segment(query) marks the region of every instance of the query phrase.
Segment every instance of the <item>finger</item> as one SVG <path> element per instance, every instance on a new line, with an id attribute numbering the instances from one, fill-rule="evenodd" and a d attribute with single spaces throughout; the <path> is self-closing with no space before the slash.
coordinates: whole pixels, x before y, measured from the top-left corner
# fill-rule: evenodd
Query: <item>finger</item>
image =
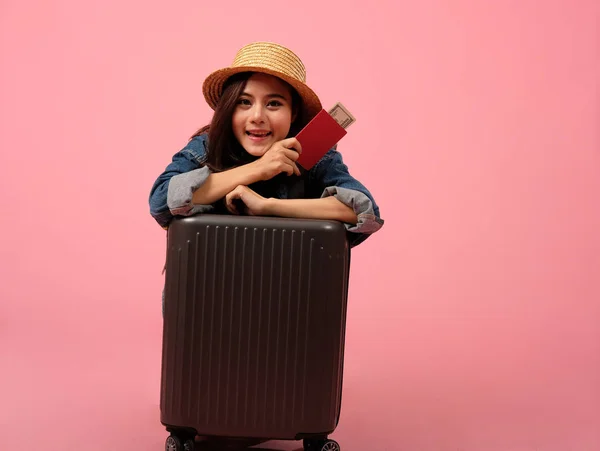
<path id="1" fill-rule="evenodd" d="M 294 149 L 299 153 L 297 154 L 301 154 L 303 151 L 301 143 L 295 138 L 293 138 L 295 142 L 294 143 Z"/>
<path id="2" fill-rule="evenodd" d="M 237 209 L 231 200 L 230 200 L 226 202 L 226 207 L 229 212 L 233 214 L 239 214 L 238 210 Z"/>
<path id="3" fill-rule="evenodd" d="M 295 161 L 298 157 L 298 155 L 293 152 L 295 154 L 295 158 L 287 159 L 284 161 L 285 165 L 289 167 L 291 170 L 291 172 L 288 172 L 288 176 L 289 175 L 295 174 L 299 176 L 301 175 L 301 173 Z"/>
<path id="4" fill-rule="evenodd" d="M 238 199 L 239 198 L 237 193 L 236 190 L 234 190 L 226 196 L 226 206 L 227 210 L 233 214 L 239 214 L 239 210 L 238 212 L 236 205 L 234 203 L 234 199 Z"/>
<path id="5" fill-rule="evenodd" d="M 287 171 L 286 171 L 289 176 L 296 175 L 300 176 L 300 172 L 298 168 L 294 162 L 289 162 L 287 165 Z"/>
<path id="6" fill-rule="evenodd" d="M 288 176 L 290 176 L 294 174 L 293 163 L 294 162 L 286 161 L 283 166 L 281 172 L 285 172 Z"/>
<path id="7" fill-rule="evenodd" d="M 300 154 L 294 150 L 289 149 L 285 148 L 284 151 L 284 155 L 288 158 L 293 161 L 295 161 L 299 158 Z"/>
<path id="8" fill-rule="evenodd" d="M 281 145 L 286 148 L 295 150 L 298 154 L 302 154 L 302 147 L 299 141 L 294 137 L 286 139 L 279 141 Z"/>

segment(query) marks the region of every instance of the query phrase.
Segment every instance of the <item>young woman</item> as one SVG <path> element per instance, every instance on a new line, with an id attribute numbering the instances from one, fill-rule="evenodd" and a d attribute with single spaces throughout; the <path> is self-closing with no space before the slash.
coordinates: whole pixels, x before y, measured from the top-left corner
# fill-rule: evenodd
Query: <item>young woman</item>
<path id="1" fill-rule="evenodd" d="M 329 150 L 308 172 L 296 163 L 302 148 L 295 136 L 322 108 L 318 97 L 305 83 L 306 75 L 303 63 L 292 51 L 277 44 L 260 42 L 244 46 L 237 54 L 232 66 L 212 72 L 204 81 L 203 92 L 208 105 L 215 111 L 211 123 L 196 132 L 185 147 L 174 155 L 171 162 L 157 179 L 152 187 L 149 201 L 151 214 L 162 227 L 167 228 L 173 217 L 207 213 L 240 214 L 338 220 L 346 225 L 351 246 L 356 246 L 382 227 L 379 209 L 371 193 L 351 175 L 340 154 L 335 148 Z"/>

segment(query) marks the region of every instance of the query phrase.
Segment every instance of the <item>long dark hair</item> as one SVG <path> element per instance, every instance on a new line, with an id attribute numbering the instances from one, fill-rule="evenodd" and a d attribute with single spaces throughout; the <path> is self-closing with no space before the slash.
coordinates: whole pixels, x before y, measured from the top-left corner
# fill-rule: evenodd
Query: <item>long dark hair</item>
<path id="1" fill-rule="evenodd" d="M 254 161 L 257 157 L 250 155 L 240 144 L 233 133 L 232 118 L 239 98 L 245 88 L 247 81 L 253 74 L 252 72 L 243 72 L 231 76 L 224 85 L 222 94 L 216 107 L 210 124 L 199 129 L 190 139 L 208 132 L 206 165 L 212 172 L 219 172 Z M 301 99 L 296 90 L 288 84 L 292 97 L 292 112 L 298 112 L 296 119 L 291 125 L 288 137 L 296 135 L 308 121 L 301 116 Z"/>

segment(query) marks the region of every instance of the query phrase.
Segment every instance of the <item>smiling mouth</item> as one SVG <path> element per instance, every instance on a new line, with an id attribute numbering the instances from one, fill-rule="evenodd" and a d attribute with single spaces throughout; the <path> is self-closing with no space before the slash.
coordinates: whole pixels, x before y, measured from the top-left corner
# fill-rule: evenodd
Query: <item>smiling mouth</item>
<path id="1" fill-rule="evenodd" d="M 264 138 L 269 136 L 273 133 L 271 132 L 251 132 L 247 131 L 245 132 L 247 136 L 255 138 Z"/>

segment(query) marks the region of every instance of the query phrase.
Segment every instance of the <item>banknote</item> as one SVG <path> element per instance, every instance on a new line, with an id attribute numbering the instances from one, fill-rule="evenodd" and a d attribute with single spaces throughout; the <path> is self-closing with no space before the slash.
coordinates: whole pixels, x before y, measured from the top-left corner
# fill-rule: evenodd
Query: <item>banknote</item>
<path id="1" fill-rule="evenodd" d="M 339 125 L 345 129 L 347 129 L 350 125 L 356 121 L 355 117 L 351 114 L 347 108 L 343 106 L 340 102 L 337 102 L 328 112 L 335 120 Z"/>

